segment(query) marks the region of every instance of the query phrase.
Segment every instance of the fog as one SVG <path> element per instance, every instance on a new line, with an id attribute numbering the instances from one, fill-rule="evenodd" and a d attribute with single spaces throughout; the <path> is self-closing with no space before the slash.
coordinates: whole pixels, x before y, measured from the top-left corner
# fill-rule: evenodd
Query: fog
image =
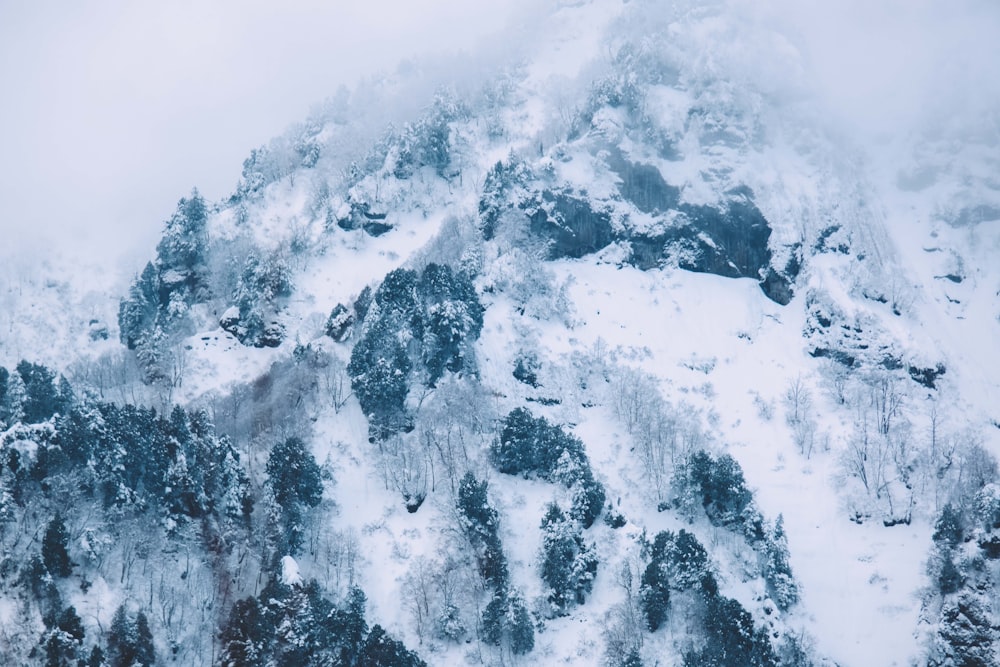
<path id="1" fill-rule="evenodd" d="M 468 50 L 494 38 L 519 2 L 473 3 L 461 0 L 334 2 L 299 0 L 278 3 L 259 0 L 184 0 L 158 3 L 65 1 L 0 3 L 0 87 L 5 101 L 0 107 L 0 146 L 4 147 L 0 178 L 0 255 L 57 247 L 60 251 L 112 261 L 125 253 L 150 254 L 163 224 L 178 200 L 196 186 L 211 201 L 231 193 L 249 150 L 269 140 L 342 85 L 352 86 L 359 78 L 394 68 L 401 59 L 416 54 Z"/>
<path id="2" fill-rule="evenodd" d="M 196 186 L 211 200 L 231 193 L 248 149 L 266 142 L 342 85 L 393 66 L 410 54 L 476 49 L 499 40 L 498 31 L 528 0 L 498 2 L 369 0 L 365 2 L 189 0 L 156 3 L 63 1 L 0 3 L 0 83 L 5 101 L 0 107 L 0 255 L 53 245 L 68 251 L 111 260 L 128 252 L 149 256 L 162 224 L 179 198 Z M 816 108 L 862 144 L 949 127 L 961 141 L 985 131 L 995 136 L 1000 105 L 1000 5 L 992 0 L 843 0 L 820 2 L 793 0 L 727 0 L 743 20 L 782 34 L 796 63 L 794 85 L 808 91 Z M 740 53 L 745 70 L 772 68 L 773 62 Z"/>

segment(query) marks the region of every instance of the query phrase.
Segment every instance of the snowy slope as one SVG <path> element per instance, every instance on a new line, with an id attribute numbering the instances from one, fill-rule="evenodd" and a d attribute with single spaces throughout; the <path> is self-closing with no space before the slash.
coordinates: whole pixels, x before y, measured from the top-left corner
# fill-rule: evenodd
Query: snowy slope
<path id="1" fill-rule="evenodd" d="M 208 222 L 212 243 L 244 242 L 288 262 L 294 288 L 275 310 L 286 336 L 278 347 L 247 347 L 219 325 L 230 295 L 217 295 L 190 308 L 196 331 L 181 340 L 178 375 L 165 400 L 211 407 L 308 347 L 328 354 L 342 374 L 363 328 L 339 343 L 323 335 L 328 315 L 397 268 L 421 269 L 431 261 L 472 268 L 486 313 L 475 355 L 478 373 L 411 389 L 408 404 L 419 428 L 375 444 L 356 397 L 301 406 L 313 455 L 331 474 L 310 554 L 287 565 L 302 580 L 315 579 L 338 600 L 357 582 L 368 594 L 369 616 L 433 665 L 499 664 L 512 657 L 470 635 L 466 643 L 449 642 L 428 631 L 413 592 L 462 550 L 453 490 L 440 469 L 419 512 L 408 513 L 391 467 L 407 448 L 425 448 L 422 429 L 442 403 L 482 429 L 459 431 L 467 468 L 488 481 L 514 588 L 540 609 L 546 593 L 538 574 L 541 519 L 549 502 L 572 502 L 559 484 L 501 474 L 489 461 L 499 419 L 524 406 L 579 437 L 610 502 L 628 521 L 617 530 L 599 521 L 584 533 L 601 558 L 592 594 L 562 618 L 538 618 L 535 650 L 516 664 L 605 665 L 607 635 L 645 565 L 647 542 L 660 530 L 690 530 L 708 549 L 721 593 L 738 601 L 781 647 L 788 637 L 802 637 L 818 665 L 903 665 L 923 663 L 934 625 L 927 563 L 938 512 L 954 495 L 951 467 L 934 477 L 938 439 L 1000 455 L 1000 194 L 996 137 L 856 146 L 829 123 L 807 86 L 805 57 L 775 27 L 747 21 L 742 3 L 681 4 L 668 11 L 652 2 L 556 2 L 541 24 L 523 33 L 547 37 L 519 47 L 519 60 L 480 83 L 442 89 L 406 121 L 383 109 L 378 117 L 399 122 L 380 136 L 363 121 L 353 127 L 330 108 L 273 143 L 259 184 L 246 169 L 237 194 L 213 207 Z M 114 320 L 121 287 L 95 283 L 85 292 L 55 271 L 7 263 L 0 278 L 0 364 L 12 368 L 22 356 L 66 371 L 122 353 Z M 801 600 L 786 611 L 776 609 L 747 540 L 673 505 L 671 479 L 686 454 L 701 448 L 737 459 L 766 522 L 782 517 Z M 622 388 L 630 382 L 682 432 L 678 457 L 655 482 L 641 459 L 639 437 L 621 414 Z M 737 211 L 748 202 L 768 224 L 762 243 L 745 242 L 763 263 L 744 266 L 725 230 L 683 226 L 707 211 Z M 679 665 L 691 641 L 690 618 L 675 617 L 656 634 L 639 627 L 644 664 Z M 406 169 L 407 140 L 445 117 L 451 162 Z M 482 233 L 484 191 L 497 162 L 522 166 L 517 183 L 496 196 L 504 206 L 496 235 Z M 487 594 L 469 567 L 449 572 L 467 598 L 466 621 L 474 627 Z M 869 462 L 869 419 L 888 413 L 877 389 L 891 393 L 893 427 L 879 432 L 881 468 Z M 513 378 L 515 364 L 529 356 L 538 364 L 539 387 Z M 787 304 L 764 289 L 769 270 L 789 281 Z M 692 261 L 693 246 L 724 257 L 721 268 Z M 572 246 L 606 219 L 599 248 Z M 250 438 L 240 445 L 261 463 L 267 446 Z M 648 177 L 646 193 L 629 192 L 635 173 Z M 636 260 L 640 241 L 654 247 L 653 261 Z M 109 339 L 94 335 L 91 320 L 108 325 Z M 372 234 L 354 219 L 385 226 Z M 117 600 L 121 591 L 107 590 L 100 600 Z"/>

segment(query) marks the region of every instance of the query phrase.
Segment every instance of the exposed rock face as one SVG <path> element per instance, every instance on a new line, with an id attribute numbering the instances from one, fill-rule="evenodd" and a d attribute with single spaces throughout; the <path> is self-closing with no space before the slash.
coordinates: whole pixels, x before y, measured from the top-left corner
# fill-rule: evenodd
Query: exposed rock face
<path id="1" fill-rule="evenodd" d="M 614 240 L 610 215 L 604 212 L 595 210 L 588 199 L 549 190 L 543 190 L 540 195 L 541 202 L 537 201 L 529 210 L 530 227 L 533 233 L 548 238 L 550 242 L 548 253 L 548 259 L 571 258 L 579 258 L 604 248 Z"/>

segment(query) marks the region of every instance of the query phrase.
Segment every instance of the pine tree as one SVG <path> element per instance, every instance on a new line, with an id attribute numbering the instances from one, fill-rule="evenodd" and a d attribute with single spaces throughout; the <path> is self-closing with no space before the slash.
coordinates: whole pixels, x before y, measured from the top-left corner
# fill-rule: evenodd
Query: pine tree
<path id="1" fill-rule="evenodd" d="M 57 513 L 47 526 L 42 543 L 42 557 L 45 568 L 53 577 L 68 577 L 72 571 L 72 564 L 67 549 L 69 536 L 61 514 Z"/>
<path id="2" fill-rule="evenodd" d="M 4 412 L 6 416 L 6 421 L 9 426 L 25 420 L 25 404 L 27 400 L 27 390 L 24 381 L 19 373 L 15 372 L 9 374 L 6 387 Z"/>
<path id="3" fill-rule="evenodd" d="M 944 505 L 935 525 L 935 529 L 932 538 L 934 542 L 945 546 L 952 549 L 962 542 L 964 535 L 964 520 L 961 514 L 950 502 Z"/>
<path id="4" fill-rule="evenodd" d="M 224 667 L 252 667 L 263 663 L 267 630 L 260 605 L 255 598 L 250 597 L 236 602 L 220 635 L 223 651 L 221 662 Z"/>
<path id="5" fill-rule="evenodd" d="M 765 561 L 763 571 L 764 577 L 769 587 L 771 595 L 779 609 L 786 610 L 796 603 L 799 597 L 798 588 L 791 571 L 789 560 L 790 556 L 786 536 L 783 525 L 783 516 L 779 514 L 769 537 L 764 543 L 764 555 Z"/>
<path id="6" fill-rule="evenodd" d="M 155 652 L 152 635 L 145 612 L 139 611 L 135 621 L 135 656 L 133 664 L 147 667 L 155 664 Z"/>
<path id="7" fill-rule="evenodd" d="M 592 586 L 598 562 L 595 554 L 585 543 L 579 526 L 573 521 L 566 517 L 556 503 L 549 505 L 541 524 L 543 539 L 541 567 L 541 577 L 547 586 L 549 593 L 548 598 L 556 614 L 564 613 L 570 605 L 583 603 Z"/>
<path id="8" fill-rule="evenodd" d="M 534 629 L 531 617 L 522 597 L 517 594 L 511 594 L 509 601 L 509 608 L 507 618 L 510 637 L 510 648 L 512 653 L 516 655 L 523 655 L 533 650 L 535 641 L 534 636 Z"/>
<path id="9" fill-rule="evenodd" d="M 0 428 L 7 424 L 8 419 L 7 408 L 7 390 L 10 373 L 5 367 L 0 366 Z"/>

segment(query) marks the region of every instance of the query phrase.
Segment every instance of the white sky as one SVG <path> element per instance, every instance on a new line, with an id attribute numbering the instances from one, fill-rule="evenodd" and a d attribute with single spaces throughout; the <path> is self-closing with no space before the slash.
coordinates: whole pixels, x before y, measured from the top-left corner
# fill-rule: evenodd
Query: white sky
<path id="1" fill-rule="evenodd" d="M 156 2 L 117 0 L 0 0 L 0 255 L 39 245 L 45 238 L 64 249 L 115 259 L 126 253 L 148 257 L 175 202 L 195 185 L 212 201 L 231 193 L 249 149 L 264 143 L 307 114 L 311 106 L 362 75 L 393 68 L 403 57 L 422 52 L 477 48 L 492 39 L 518 7 L 543 0 L 281 0 L 175 0 Z M 974 125 L 1000 107 L 1000 1 L 982 0 L 724 0 L 751 20 L 777 26 L 802 57 L 804 78 L 817 93 L 821 108 L 867 133 L 897 133 L 935 119 L 966 118 Z M 769 68 L 750 57 L 746 68 Z"/>
<path id="2" fill-rule="evenodd" d="M 128 251 L 150 256 L 162 225 L 179 199 L 196 186 L 211 201 L 231 193 L 248 152 L 306 116 L 311 106 L 362 76 L 393 68 L 402 58 L 418 53 L 472 48 L 502 26 L 516 1 L 484 2 L 465 0 L 371 0 L 357 1 L 172 0 L 165 2 L 46 0 L 1 0 L 0 15 L 0 254 L 52 242 L 70 252 L 82 250 L 112 259 Z"/>

